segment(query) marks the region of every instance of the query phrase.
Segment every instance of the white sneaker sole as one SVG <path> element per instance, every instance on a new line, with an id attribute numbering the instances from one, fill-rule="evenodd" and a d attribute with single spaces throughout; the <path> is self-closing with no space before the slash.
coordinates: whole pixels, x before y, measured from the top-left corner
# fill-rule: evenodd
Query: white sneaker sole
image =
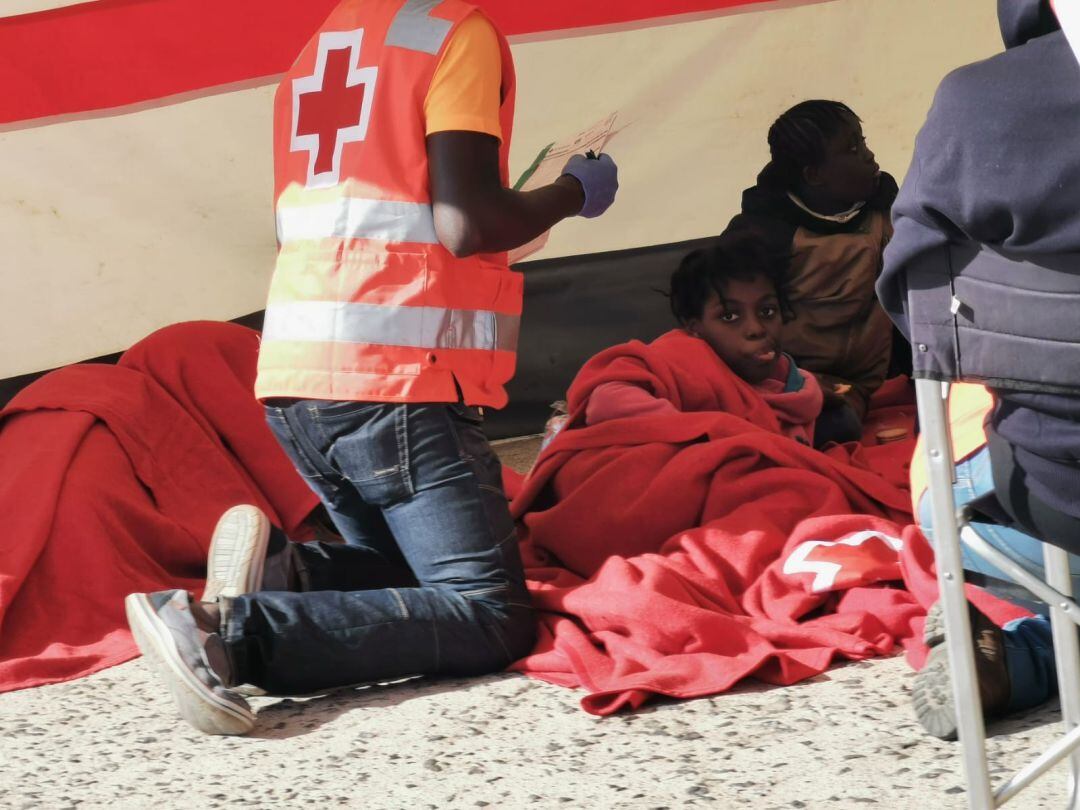
<path id="1" fill-rule="evenodd" d="M 957 718 L 948 664 L 947 651 L 945 647 L 940 645 L 932 648 L 923 669 L 916 673 L 912 686 L 912 704 L 919 723 L 928 734 L 943 740 L 956 740 L 958 732 Z"/>
<path id="2" fill-rule="evenodd" d="M 147 663 L 167 684 L 183 719 L 195 728 L 207 734 L 226 735 L 240 735 L 248 733 L 255 725 L 255 715 L 248 707 L 223 700 L 198 679 L 181 660 L 171 633 L 160 620 L 145 594 L 135 593 L 125 597 L 126 615 L 135 640 Z"/>
<path id="3" fill-rule="evenodd" d="M 923 633 L 923 639 L 925 644 L 929 647 L 935 647 L 945 642 L 945 632 L 944 619 L 940 601 L 933 604 L 927 615 Z"/>
<path id="4" fill-rule="evenodd" d="M 261 586 L 270 526 L 268 518 L 258 507 L 251 505 L 240 505 L 227 510 L 219 520 L 212 536 L 207 563 L 207 584 L 202 597 L 202 601 L 212 601 L 220 596 L 231 598 L 258 590 Z"/>

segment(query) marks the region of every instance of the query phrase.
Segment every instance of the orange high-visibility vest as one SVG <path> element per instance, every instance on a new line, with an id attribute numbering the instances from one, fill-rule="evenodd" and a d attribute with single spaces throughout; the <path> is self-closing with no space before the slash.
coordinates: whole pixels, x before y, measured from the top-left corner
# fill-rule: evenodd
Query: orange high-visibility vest
<path id="1" fill-rule="evenodd" d="M 451 402 L 462 396 L 467 404 L 501 407 L 506 401 L 505 384 L 513 375 L 522 302 L 522 277 L 508 268 L 505 252 L 458 259 L 439 243 L 434 227 L 425 139 L 424 101 L 439 60 L 457 25 L 477 9 L 461 0 L 345 0 L 333 11 L 281 82 L 275 100 L 275 188 L 279 251 L 267 305 L 256 383 L 256 396 L 389 402 Z M 514 63 L 502 34 L 501 172 L 505 185 L 515 94 Z"/>

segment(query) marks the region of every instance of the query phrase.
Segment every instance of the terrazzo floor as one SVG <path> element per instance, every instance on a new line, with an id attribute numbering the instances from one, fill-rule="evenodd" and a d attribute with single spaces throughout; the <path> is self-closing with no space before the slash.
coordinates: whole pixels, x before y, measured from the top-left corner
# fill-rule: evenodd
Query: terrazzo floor
<path id="1" fill-rule="evenodd" d="M 342 691 L 311 699 L 254 699 L 259 721 L 253 734 L 243 738 L 207 737 L 191 729 L 175 716 L 170 699 L 139 659 L 78 681 L 0 695 L 0 808 L 98 808 L 339 807 L 360 808 L 684 808 L 964 808 L 959 746 L 924 736 L 908 707 L 911 673 L 901 657 L 844 665 L 808 682 L 782 689 L 749 682 L 724 695 L 689 701 L 659 701 L 631 714 L 598 719 L 579 709 L 580 693 L 506 674 L 466 680 L 421 680 Z M 989 746 L 997 780 L 1057 735 L 1056 705 L 992 726 Z M 1008 807 L 1064 807 L 1064 770 L 1062 765 Z M 536 441 L 496 447 L 512 467 L 528 466 Z"/>
<path id="2" fill-rule="evenodd" d="M 632 714 L 597 719 L 580 710 L 575 692 L 509 674 L 468 680 L 418 681 L 344 691 L 305 700 L 254 699 L 259 724 L 248 738 L 203 736 L 175 718 L 170 698 L 138 660 L 74 682 L 1 695 L 0 704 L 0 805 L 8 809 L 230 807 L 469 808 L 646 808 L 720 807 L 785 808 L 959 808 L 964 806 L 958 746 L 924 736 L 908 707 L 910 672 L 901 658 L 845 665 L 804 684 L 781 689 L 748 683 L 723 696 L 682 702 L 658 702 Z M 1046 744 L 1055 732 L 1055 720 L 1049 708 L 993 727 L 991 747 L 997 769 L 1019 766 L 1028 751 Z M 1009 806 L 1037 808 L 1064 806 L 1063 773 L 1058 769 Z"/>

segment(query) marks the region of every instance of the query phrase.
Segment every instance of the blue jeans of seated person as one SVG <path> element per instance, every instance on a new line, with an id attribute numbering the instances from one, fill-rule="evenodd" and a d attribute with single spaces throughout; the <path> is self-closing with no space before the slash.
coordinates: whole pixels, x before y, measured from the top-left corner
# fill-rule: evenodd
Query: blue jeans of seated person
<path id="1" fill-rule="evenodd" d="M 1044 702 L 1057 693 L 1057 682 L 1048 606 L 1033 599 L 1027 591 L 1008 581 L 1004 572 L 962 547 L 964 572 L 975 574 L 969 579 L 994 595 L 1030 610 L 1038 615 L 1011 621 L 1003 627 L 1006 659 L 1011 685 L 1008 711 L 1031 708 Z M 971 526 L 979 536 L 1036 576 L 1045 577 L 1043 562 L 1043 544 L 1029 535 L 1009 527 L 991 523 L 972 522 Z M 994 490 L 989 448 L 985 447 L 956 465 L 956 481 L 953 488 L 957 508 Z M 924 493 L 919 502 L 918 523 L 927 538 L 933 541 L 932 519 L 929 493 Z M 1070 554 L 1069 560 L 1074 592 L 1080 594 L 1080 558 Z"/>
<path id="2" fill-rule="evenodd" d="M 305 592 L 262 591 L 234 598 L 225 611 L 222 636 L 234 665 L 234 678 L 279 694 L 294 694 L 415 674 L 473 675 L 496 671 L 530 652 L 536 634 L 513 523 L 502 486 L 500 463 L 485 439 L 480 410 L 458 404 L 391 404 L 302 400 L 283 407 L 266 407 L 267 422 L 303 477 L 319 496 L 348 545 L 312 543 L 295 548 Z M 394 568 L 405 573 L 389 588 L 372 579 Z"/>

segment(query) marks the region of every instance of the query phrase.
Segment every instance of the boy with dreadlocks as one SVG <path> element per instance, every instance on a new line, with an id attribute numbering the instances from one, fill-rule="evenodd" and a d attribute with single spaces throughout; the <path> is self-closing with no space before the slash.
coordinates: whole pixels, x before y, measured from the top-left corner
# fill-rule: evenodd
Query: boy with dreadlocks
<path id="1" fill-rule="evenodd" d="M 733 219 L 728 230 L 752 230 L 772 250 L 789 257 L 784 286 L 791 316 L 783 327 L 783 344 L 801 366 L 815 374 L 825 394 L 825 407 L 815 429 L 815 445 L 859 439 L 870 395 L 881 385 L 890 369 L 893 327 L 875 297 L 874 286 L 882 265 L 882 252 L 892 233 L 888 212 L 898 190 L 894 178 L 881 171 L 863 136 L 860 119 L 849 107 L 837 101 L 808 100 L 789 108 L 773 124 L 768 133 L 771 160 L 758 176 L 756 185 L 743 193 L 742 212 Z M 897 357 L 911 356 L 906 344 L 897 347 Z"/>

